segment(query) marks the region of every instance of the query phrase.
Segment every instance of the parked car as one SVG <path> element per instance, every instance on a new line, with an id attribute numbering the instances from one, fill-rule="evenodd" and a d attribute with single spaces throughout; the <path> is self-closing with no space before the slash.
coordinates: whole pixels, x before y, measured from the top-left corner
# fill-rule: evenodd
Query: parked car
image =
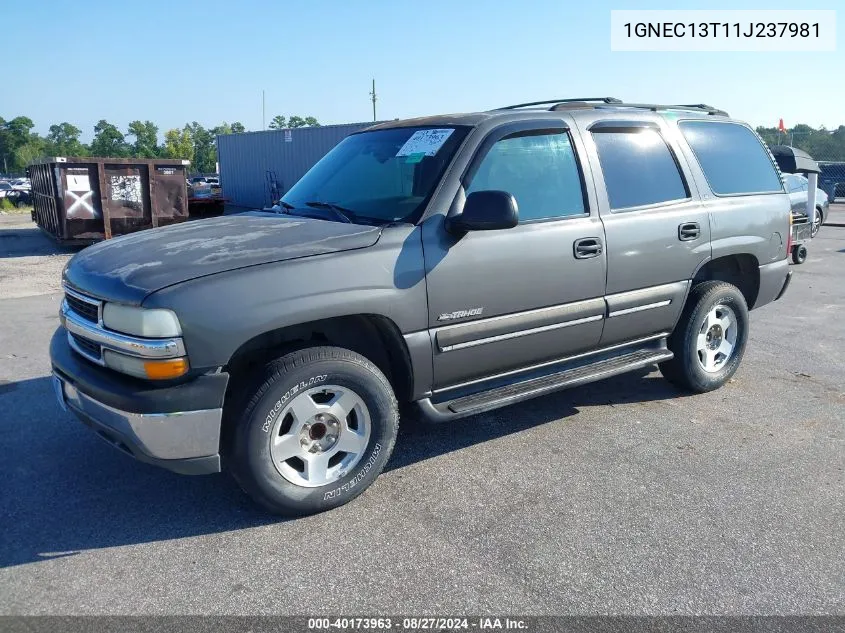
<path id="1" fill-rule="evenodd" d="M 3 197 L 17 207 L 21 207 L 32 206 L 33 203 L 31 190 L 27 189 L 11 189 L 13 190 L 6 191 Z"/>
<path id="2" fill-rule="evenodd" d="M 807 216 L 808 182 L 807 178 L 799 174 L 784 174 L 785 183 L 788 191 L 793 215 L 796 219 L 801 218 L 806 221 Z M 816 212 L 810 236 L 815 237 L 821 227 L 824 223 L 829 214 L 829 200 L 827 194 L 821 189 L 817 188 L 816 193 Z"/>
<path id="3" fill-rule="evenodd" d="M 12 180 L 9 184 L 15 189 L 31 190 L 31 184 L 29 178 L 20 178 Z"/>
<path id="4" fill-rule="evenodd" d="M 229 470 L 252 497 L 272 512 L 297 515 L 327 510 L 349 502 L 371 484 L 387 463 L 397 438 L 400 404 L 430 422 L 446 422 L 573 386 L 657 364 L 667 380 L 694 394 L 721 388 L 737 370 L 749 339 L 749 311 L 778 300 L 789 284 L 790 201 L 771 156 L 751 127 L 709 106 L 646 106 L 610 100 L 547 101 L 478 113 L 391 121 L 351 134 L 327 154 L 281 199 L 279 213 L 256 211 L 156 229 L 83 249 L 65 266 L 61 324 L 49 347 L 58 401 L 115 446 L 138 459 L 186 474 Z"/>
<path id="5" fill-rule="evenodd" d="M 14 188 L 9 181 L 4 181 L 0 183 L 0 198 L 6 197 L 9 192 L 14 190 Z"/>

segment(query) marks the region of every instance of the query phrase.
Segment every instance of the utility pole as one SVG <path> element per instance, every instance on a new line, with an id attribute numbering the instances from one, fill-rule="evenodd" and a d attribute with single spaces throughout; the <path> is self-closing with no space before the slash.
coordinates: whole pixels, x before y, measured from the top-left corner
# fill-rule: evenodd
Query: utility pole
<path id="1" fill-rule="evenodd" d="M 373 107 L 373 119 L 374 123 L 377 120 L 376 115 L 376 105 L 377 97 L 375 89 L 375 81 L 373 78 L 372 83 L 372 91 L 368 94 L 370 94 Z"/>
<path id="2" fill-rule="evenodd" d="M 265 99 L 265 92 L 266 91 L 262 90 L 262 129 L 266 131 L 266 120 Z"/>

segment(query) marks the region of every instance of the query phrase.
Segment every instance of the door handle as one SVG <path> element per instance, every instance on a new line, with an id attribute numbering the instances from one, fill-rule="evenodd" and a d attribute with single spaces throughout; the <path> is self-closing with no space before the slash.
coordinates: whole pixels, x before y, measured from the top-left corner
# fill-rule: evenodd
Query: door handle
<path id="1" fill-rule="evenodd" d="M 691 241 L 697 239 L 701 233 L 701 229 L 698 222 L 685 222 L 680 225 L 678 229 L 678 236 L 681 241 Z"/>
<path id="2" fill-rule="evenodd" d="M 591 237 L 593 238 L 583 238 L 579 239 L 574 242 L 574 257 L 577 259 L 585 259 L 595 257 L 599 255 L 603 252 L 603 246 L 601 238 Z"/>

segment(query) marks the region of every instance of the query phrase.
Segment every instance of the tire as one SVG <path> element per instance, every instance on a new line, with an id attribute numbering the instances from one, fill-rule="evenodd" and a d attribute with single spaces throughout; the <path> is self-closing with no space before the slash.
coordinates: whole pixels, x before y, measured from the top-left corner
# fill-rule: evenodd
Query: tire
<path id="1" fill-rule="evenodd" d="M 374 364 L 359 354 L 338 347 L 312 347 L 292 352 L 266 365 L 232 434 L 231 458 L 233 475 L 248 495 L 271 512 L 287 516 L 300 516 L 317 513 L 346 504 L 369 487 L 386 465 L 395 445 L 399 422 L 398 405 L 389 381 Z"/>
<path id="2" fill-rule="evenodd" d="M 717 281 L 707 281 L 693 287 L 679 321 L 669 340 L 669 348 L 674 354 L 674 359 L 658 364 L 662 375 L 670 382 L 682 388 L 698 393 L 708 392 L 721 387 L 734 375 L 743 357 L 749 330 L 749 316 L 746 301 L 739 289 L 729 283 Z M 726 346 L 720 345 L 721 341 L 730 346 L 730 351 Z M 703 343 L 704 351 L 700 352 Z"/>
<path id="3" fill-rule="evenodd" d="M 794 247 L 792 251 L 792 261 L 797 265 L 803 264 L 806 260 L 808 253 L 806 246 L 802 244 Z"/>

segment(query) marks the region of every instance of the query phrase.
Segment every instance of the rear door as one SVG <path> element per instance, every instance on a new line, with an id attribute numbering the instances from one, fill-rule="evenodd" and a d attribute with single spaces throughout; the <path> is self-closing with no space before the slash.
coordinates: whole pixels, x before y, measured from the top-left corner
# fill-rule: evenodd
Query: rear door
<path id="1" fill-rule="evenodd" d="M 659 118 L 648 120 L 597 120 L 588 125 L 589 155 L 595 176 L 599 208 L 607 241 L 607 318 L 601 340 L 603 346 L 670 331 L 680 314 L 691 278 L 699 267 L 710 258 L 710 225 L 707 211 L 701 203 L 683 156 L 677 145 L 677 133 Z"/>
<path id="2" fill-rule="evenodd" d="M 604 235 L 579 157 L 583 155 L 583 146 L 576 143 L 569 129 L 559 120 L 510 123 L 493 129 L 476 148 L 460 179 L 457 198 L 482 190 L 503 190 L 513 194 L 519 207 L 520 223 L 512 229 L 470 232 L 459 237 L 446 232 L 442 215 L 434 216 L 423 224 L 423 233 L 436 389 L 520 369 L 594 348 L 600 338 L 604 312 L 605 262 Z"/>

